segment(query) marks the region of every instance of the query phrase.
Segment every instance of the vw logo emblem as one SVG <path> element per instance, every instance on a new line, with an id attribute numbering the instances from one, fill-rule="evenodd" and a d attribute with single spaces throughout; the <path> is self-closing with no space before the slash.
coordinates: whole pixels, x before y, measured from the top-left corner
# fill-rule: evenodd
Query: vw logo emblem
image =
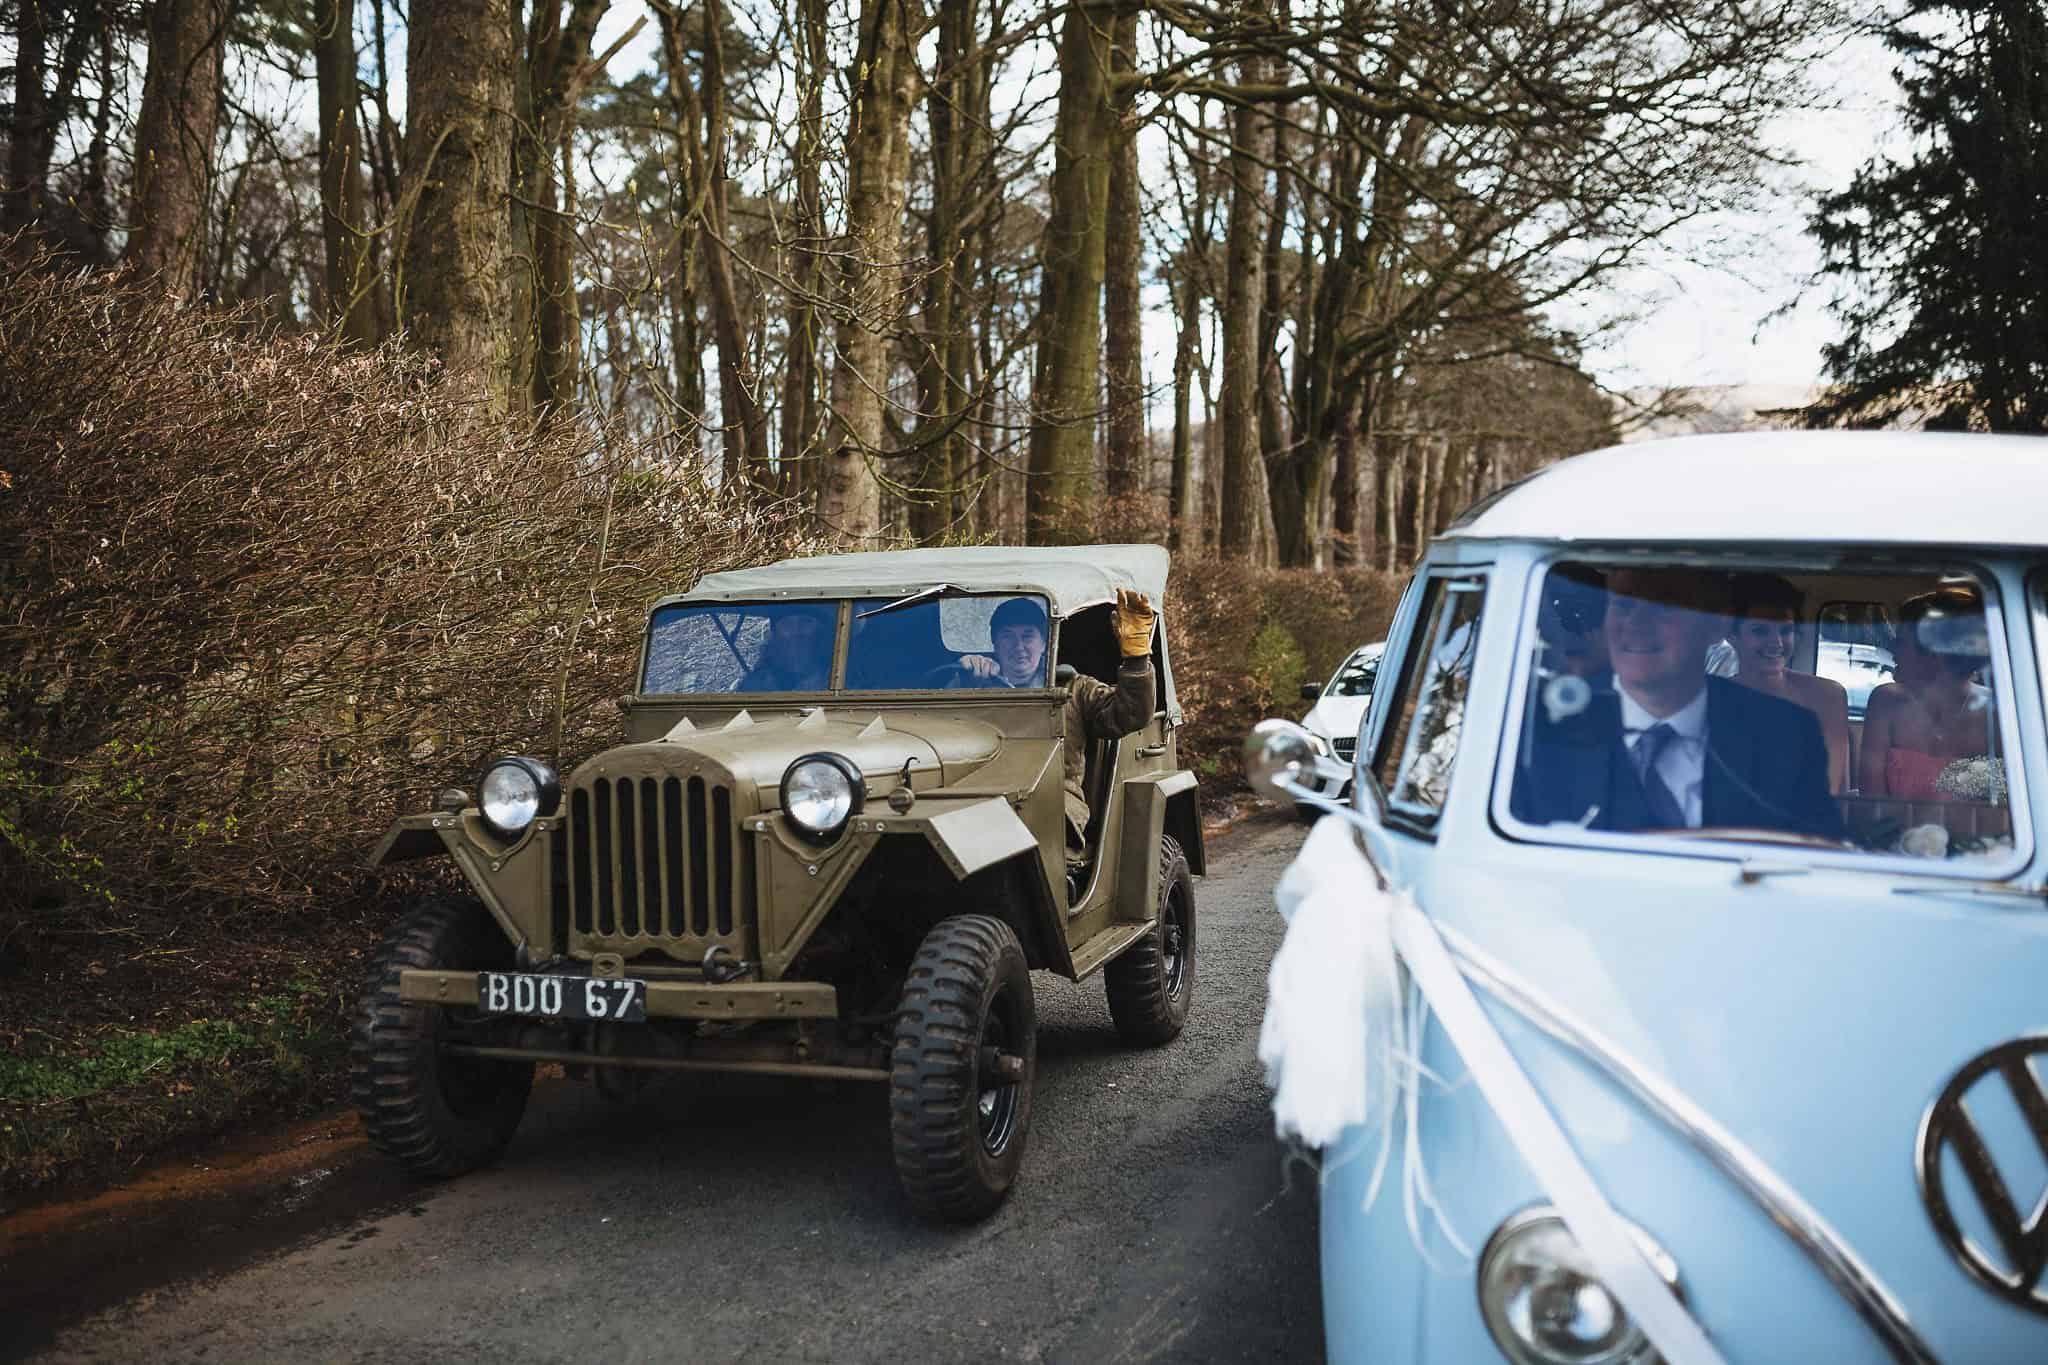
<path id="1" fill-rule="evenodd" d="M 2048 1269 L 2048 1191 L 2010 1188 L 1967 1107 L 1973 1097 L 1984 1102 L 2002 1088 L 2022 1115 L 2044 1158 L 2048 1160 L 2048 1090 L 2029 1059 L 2048 1069 L 2048 1035 L 2007 1041 L 1969 1061 L 1954 1075 L 1923 1118 L 1917 1146 L 1916 1165 L 1923 1200 L 1942 1242 L 1972 1276 L 2004 1297 L 2036 1312 L 2048 1314 L 2048 1287 L 2042 1283 Z M 1965 1233 L 1956 1218 L 1955 1200 L 1972 1197 L 1995 1242 L 1983 1247 Z M 1968 1190 L 1949 1190 L 1944 1172 L 1945 1156 L 1952 1153 Z"/>

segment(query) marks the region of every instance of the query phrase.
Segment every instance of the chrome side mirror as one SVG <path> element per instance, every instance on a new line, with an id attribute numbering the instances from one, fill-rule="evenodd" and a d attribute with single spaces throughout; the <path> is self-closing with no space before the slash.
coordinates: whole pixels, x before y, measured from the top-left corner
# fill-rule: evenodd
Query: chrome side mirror
<path id="1" fill-rule="evenodd" d="M 1273 717 L 1255 725 L 1245 740 L 1243 759 L 1245 774 L 1255 789 L 1270 796 L 1296 798 L 1301 778 L 1311 773 L 1342 780 L 1349 776 L 1349 769 L 1322 753 L 1313 737 L 1300 724 Z"/>

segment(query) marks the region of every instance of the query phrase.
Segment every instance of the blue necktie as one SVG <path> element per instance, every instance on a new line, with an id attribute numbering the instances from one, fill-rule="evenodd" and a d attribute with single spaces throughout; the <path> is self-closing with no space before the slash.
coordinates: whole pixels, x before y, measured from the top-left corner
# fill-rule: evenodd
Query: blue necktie
<path id="1" fill-rule="evenodd" d="M 1669 724 L 1659 723 L 1645 730 L 1638 738 L 1631 754 L 1633 764 L 1646 796 L 1653 828 L 1687 828 L 1688 824 L 1682 806 L 1656 769 L 1657 762 L 1667 746 L 1679 737 Z"/>

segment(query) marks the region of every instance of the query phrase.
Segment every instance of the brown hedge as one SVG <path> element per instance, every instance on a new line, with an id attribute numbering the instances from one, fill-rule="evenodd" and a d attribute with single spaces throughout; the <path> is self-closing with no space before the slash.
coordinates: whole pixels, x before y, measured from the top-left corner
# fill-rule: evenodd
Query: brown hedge
<path id="1" fill-rule="evenodd" d="M 489 752 L 515 748 L 570 760 L 614 738 L 647 601 L 716 569 L 802 552 L 807 542 L 792 508 L 735 500 L 706 485 L 691 466 L 596 423 L 515 424 L 438 383 L 430 364 L 395 348 L 352 354 L 314 337 L 267 334 L 245 313 L 183 309 L 160 296 L 29 264 L 0 268 L 0 775 L 0 941 L 100 914 L 147 914 L 212 906 L 299 908 L 358 890 L 363 855 L 383 825 L 438 784 L 466 780 Z"/>

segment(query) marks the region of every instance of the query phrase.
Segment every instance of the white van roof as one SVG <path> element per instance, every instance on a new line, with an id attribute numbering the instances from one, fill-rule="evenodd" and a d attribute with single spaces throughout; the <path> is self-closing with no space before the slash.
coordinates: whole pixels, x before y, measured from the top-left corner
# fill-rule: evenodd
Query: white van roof
<path id="1" fill-rule="evenodd" d="M 1727 542 L 1947 545 L 2048 546 L 2048 437 L 1908 432 L 1807 432 L 1781 431 L 1685 437 L 1612 447 L 1566 459 L 1475 503 L 1444 532 L 1446 538 L 1666 543 Z"/>

